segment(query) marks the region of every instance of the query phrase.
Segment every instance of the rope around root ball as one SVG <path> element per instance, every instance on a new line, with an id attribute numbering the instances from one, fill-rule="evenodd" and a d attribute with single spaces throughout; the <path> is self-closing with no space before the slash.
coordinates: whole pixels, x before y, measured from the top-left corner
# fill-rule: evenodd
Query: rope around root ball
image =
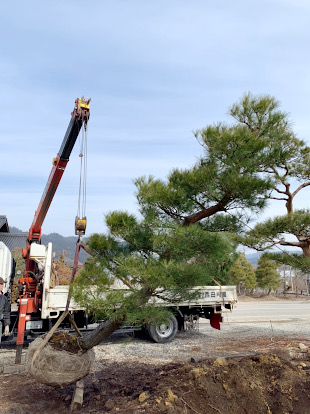
<path id="1" fill-rule="evenodd" d="M 48 343 L 41 349 L 42 343 L 45 339 L 40 337 L 30 344 L 27 355 L 26 367 L 28 372 L 30 373 L 40 382 L 51 386 L 58 387 L 66 386 L 76 382 L 84 377 L 89 373 L 94 356 L 94 351 L 92 350 L 85 352 L 80 351 L 76 353 L 72 353 L 65 350 L 55 349 L 52 344 Z M 39 349 L 39 353 L 35 352 Z"/>

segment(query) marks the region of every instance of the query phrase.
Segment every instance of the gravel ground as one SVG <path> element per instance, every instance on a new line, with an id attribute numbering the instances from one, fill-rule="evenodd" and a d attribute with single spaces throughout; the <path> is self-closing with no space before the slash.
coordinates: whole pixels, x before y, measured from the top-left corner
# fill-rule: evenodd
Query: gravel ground
<path id="1" fill-rule="evenodd" d="M 199 331 L 180 332 L 171 343 L 163 344 L 158 344 L 140 336 L 136 337 L 130 334 L 114 334 L 100 345 L 95 347 L 96 361 L 93 370 L 98 371 L 106 361 L 113 362 L 136 362 L 157 365 L 166 364 L 172 362 L 185 362 L 193 359 L 197 361 L 220 356 L 225 356 L 265 351 L 275 349 L 290 350 L 298 348 L 300 342 L 310 348 L 310 318 L 309 321 L 275 322 L 270 323 L 249 323 L 243 324 L 223 322 L 220 331 L 211 328 L 209 323 L 199 323 Z M 15 356 L 15 349 L 0 349 L 0 364 L 14 364 Z M 23 352 L 23 360 L 27 351 L 26 348 Z"/>
<path id="2" fill-rule="evenodd" d="M 178 333 L 173 342 L 166 344 L 157 344 L 142 338 L 136 338 L 124 335 L 113 335 L 101 345 L 95 348 L 97 368 L 106 361 L 128 361 L 152 364 L 166 364 L 172 362 L 185 362 L 192 359 L 196 361 L 223 356 L 265 351 L 273 349 L 285 349 L 289 351 L 297 348 L 300 342 L 310 348 L 310 320 L 279 323 L 249 323 L 245 324 L 229 323 L 222 323 L 220 331 L 214 329 L 207 323 L 200 323 L 199 331 Z"/>

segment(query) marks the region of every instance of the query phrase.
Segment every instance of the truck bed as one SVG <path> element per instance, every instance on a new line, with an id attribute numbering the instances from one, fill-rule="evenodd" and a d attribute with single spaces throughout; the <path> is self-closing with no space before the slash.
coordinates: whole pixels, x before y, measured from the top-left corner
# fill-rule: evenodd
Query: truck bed
<path id="1" fill-rule="evenodd" d="M 236 286 L 202 286 L 191 289 L 191 291 L 199 291 L 199 295 L 197 299 L 189 301 L 165 301 L 155 297 L 150 298 L 150 303 L 154 303 L 155 306 L 170 306 L 179 307 L 183 306 L 192 307 L 197 307 L 221 305 L 230 304 L 234 305 L 237 301 Z M 45 300 L 43 301 L 42 312 L 42 319 L 51 318 L 55 318 L 59 316 L 59 314 L 65 310 L 68 295 L 69 287 L 65 285 L 55 285 L 57 286 L 45 290 Z M 83 310 L 72 298 L 69 309 L 70 310 L 74 311 Z"/>

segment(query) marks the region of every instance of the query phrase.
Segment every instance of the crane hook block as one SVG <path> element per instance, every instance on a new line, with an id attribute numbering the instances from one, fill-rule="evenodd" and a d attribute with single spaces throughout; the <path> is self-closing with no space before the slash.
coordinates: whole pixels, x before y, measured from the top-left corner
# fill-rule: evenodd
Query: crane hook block
<path id="1" fill-rule="evenodd" d="M 80 218 L 77 216 L 76 215 L 75 224 L 75 234 L 78 235 L 85 235 L 86 227 L 86 217 Z"/>

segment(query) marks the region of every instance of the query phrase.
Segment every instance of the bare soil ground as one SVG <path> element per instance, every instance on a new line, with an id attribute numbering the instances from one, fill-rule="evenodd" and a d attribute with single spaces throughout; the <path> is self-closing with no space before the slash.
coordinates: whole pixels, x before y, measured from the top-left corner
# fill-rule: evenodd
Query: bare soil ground
<path id="1" fill-rule="evenodd" d="M 242 414 L 261 413 L 292 413 L 305 414 L 310 412 L 310 378 L 309 374 L 310 364 L 309 354 L 305 352 L 300 356 L 296 346 L 296 354 L 294 358 L 283 348 L 253 355 L 212 358 L 196 362 L 194 358 L 184 363 L 153 364 L 139 363 L 135 361 L 119 362 L 101 361 L 99 369 L 85 378 L 84 402 L 81 412 L 86 414 L 114 412 L 123 413 L 220 413 Z M 0 414 L 31 414 L 39 412 L 50 414 L 63 414 L 68 413 L 73 392 L 73 386 L 57 389 L 40 384 L 27 374 L 4 375 L 0 380 L 1 398 Z"/>
<path id="2" fill-rule="evenodd" d="M 83 414 L 120 413 L 136 414 L 140 413 L 241 414 L 283 414 L 287 413 L 302 414 L 310 414 L 310 337 L 307 326 L 304 332 L 287 334 L 283 329 L 283 324 L 279 324 L 279 333 L 274 325 L 274 332 L 263 330 L 260 326 L 252 327 L 234 326 L 232 331 L 221 332 L 211 330 L 206 333 L 180 334 L 170 345 L 154 344 L 140 338 L 133 338 L 123 335 L 112 337 L 96 349 L 96 358 L 92 372 L 84 379 L 85 385 L 83 406 L 79 412 Z M 39 383 L 27 373 L 1 375 L 0 380 L 0 414 L 33 414 L 37 413 L 56 414 L 68 414 L 74 386 L 57 389 Z M 231 332 L 237 333 L 233 338 Z"/>

